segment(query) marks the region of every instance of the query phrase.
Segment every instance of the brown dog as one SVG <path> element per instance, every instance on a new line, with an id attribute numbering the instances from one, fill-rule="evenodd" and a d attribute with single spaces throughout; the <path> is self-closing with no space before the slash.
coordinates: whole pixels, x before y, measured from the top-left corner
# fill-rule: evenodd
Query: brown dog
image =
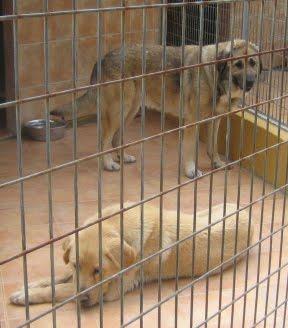
<path id="1" fill-rule="evenodd" d="M 216 71 L 213 65 L 207 65 L 200 68 L 200 88 L 198 92 L 198 69 L 186 69 L 183 73 L 183 95 L 184 123 L 188 124 L 196 121 L 199 108 L 199 120 L 211 116 L 213 105 L 213 93 L 216 93 L 216 106 L 214 114 L 220 114 L 229 111 L 229 77 L 231 72 L 232 82 L 230 91 L 232 107 L 238 103 L 243 93 L 243 86 L 247 93 L 253 86 L 261 65 L 257 56 L 252 56 L 246 61 L 242 59 L 233 61 L 218 63 Z M 120 106 L 121 95 L 119 83 L 101 87 L 101 123 L 104 149 L 119 146 Z M 165 74 L 165 112 L 179 118 L 180 98 L 180 70 Z M 130 123 L 137 113 L 141 104 L 141 78 L 124 82 L 124 114 L 125 124 Z M 196 131 L 195 126 L 184 130 L 184 165 L 186 176 L 190 178 L 201 175 L 201 171 L 195 171 L 195 161 Z M 121 78 L 121 50 L 117 49 L 107 54 L 101 61 L 101 82 L 113 81 Z M 145 105 L 156 110 L 161 110 L 161 75 L 145 77 Z M 125 50 L 125 63 L 124 74 L 126 78 L 142 74 L 142 46 L 128 46 Z M 231 42 L 224 42 L 218 44 L 218 55 L 216 59 L 216 45 L 210 45 L 202 47 L 202 63 L 231 57 Z M 90 90 L 76 100 L 78 117 L 98 112 L 96 106 L 96 88 Z M 146 73 L 161 71 L 162 67 L 163 46 L 154 45 L 146 48 Z M 213 139 L 212 122 L 209 128 L 207 150 L 209 156 L 214 158 L 213 167 L 218 168 L 224 165 L 219 156 L 217 149 L 217 139 L 220 119 L 215 121 Z M 166 69 L 180 68 L 181 64 L 181 48 L 173 47 L 166 47 Z M 251 43 L 247 45 L 244 40 L 235 40 L 233 46 L 233 56 L 236 57 L 245 54 L 254 54 L 258 52 L 258 47 Z M 199 46 L 185 46 L 184 66 L 197 64 L 199 60 Z M 68 104 L 51 112 L 51 114 L 61 116 L 66 119 L 72 119 L 72 105 Z M 120 166 L 112 158 L 111 153 L 104 157 L 104 168 L 111 171 L 119 170 Z M 97 62 L 91 74 L 91 84 L 97 83 Z M 126 154 L 123 161 L 129 163 L 134 162 L 135 158 Z M 216 89 L 213 87 L 216 80 Z"/>
<path id="2" fill-rule="evenodd" d="M 211 218 L 212 226 L 210 231 L 210 245 L 209 270 L 215 269 L 213 274 L 217 273 L 219 266 L 225 261 L 224 268 L 232 264 L 232 258 L 235 253 L 235 242 L 237 239 L 237 253 L 244 251 L 248 244 L 249 217 L 247 212 L 241 211 L 238 217 L 234 214 L 226 219 L 225 230 L 223 240 L 223 223 L 219 221 L 223 215 L 223 204 L 212 207 Z M 100 281 L 99 253 L 99 226 L 95 225 L 79 232 L 79 280 L 81 292 L 93 286 Z M 120 214 L 102 222 L 102 274 L 104 280 L 120 271 Z M 139 208 L 132 208 L 124 213 L 123 264 L 125 268 L 136 263 L 140 260 L 141 249 L 140 245 L 141 227 L 140 212 Z M 162 279 L 175 279 L 176 265 L 176 247 L 167 248 L 177 241 L 176 211 L 163 211 L 163 247 L 168 249 L 162 255 Z M 179 277 L 192 277 L 193 239 L 193 216 L 181 212 L 180 219 L 180 227 L 179 240 L 184 240 L 179 246 L 179 264 L 178 269 Z M 72 276 L 76 278 L 76 248 L 74 236 L 67 239 L 63 244 L 64 254 L 64 262 L 70 266 L 70 272 L 59 278 L 55 278 L 55 301 L 60 302 L 75 294 L 75 284 L 71 280 Z M 194 276 L 199 276 L 207 272 L 208 226 L 209 211 L 205 210 L 197 213 L 195 242 L 194 261 Z M 143 248 L 144 258 L 155 253 L 159 250 L 159 237 L 160 233 L 159 214 L 159 209 L 145 203 L 144 212 Z M 51 287 L 51 279 L 47 279 L 29 285 L 29 304 L 52 302 Z M 117 300 L 120 296 L 120 278 L 118 277 L 103 283 L 103 296 L 105 301 Z M 124 293 L 132 290 L 138 286 L 141 280 L 140 267 L 136 266 L 124 274 L 123 278 L 124 284 Z M 143 268 L 145 282 L 158 280 L 159 258 L 155 256 L 144 263 Z M 83 306 L 91 306 L 99 302 L 99 288 L 93 288 L 80 297 Z M 25 294 L 23 289 L 11 295 L 10 299 L 13 304 L 25 305 Z M 119 210 L 119 206 L 115 205 L 103 210 L 103 216 L 110 215 Z M 237 207 L 233 204 L 226 204 L 227 214 L 234 213 Z M 96 216 L 89 219 L 86 223 L 97 220 Z M 222 240 L 223 242 L 223 261 L 221 258 Z M 253 226 L 250 227 L 250 239 L 253 233 Z M 127 202 L 124 207 L 131 206 Z"/>

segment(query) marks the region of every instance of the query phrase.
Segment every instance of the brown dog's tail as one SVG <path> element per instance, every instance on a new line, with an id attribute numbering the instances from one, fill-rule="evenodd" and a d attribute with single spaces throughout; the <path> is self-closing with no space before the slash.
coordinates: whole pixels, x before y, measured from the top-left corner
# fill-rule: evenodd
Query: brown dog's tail
<path id="1" fill-rule="evenodd" d="M 86 93 L 79 97 L 75 99 L 75 109 L 78 117 L 94 114 L 96 114 L 95 99 L 95 98 L 92 91 L 88 90 Z M 73 102 L 70 102 L 51 111 L 50 114 L 56 116 L 61 117 L 64 121 L 72 120 L 73 116 Z"/>

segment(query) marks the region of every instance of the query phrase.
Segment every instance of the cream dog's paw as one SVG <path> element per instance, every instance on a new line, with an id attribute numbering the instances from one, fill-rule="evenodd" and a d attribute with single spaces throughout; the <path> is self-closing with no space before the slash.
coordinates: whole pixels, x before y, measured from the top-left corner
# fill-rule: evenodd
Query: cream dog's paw
<path id="1" fill-rule="evenodd" d="M 14 292 L 10 297 L 10 301 L 12 304 L 21 305 L 25 305 L 25 294 L 24 290 L 22 290 L 20 291 Z"/>

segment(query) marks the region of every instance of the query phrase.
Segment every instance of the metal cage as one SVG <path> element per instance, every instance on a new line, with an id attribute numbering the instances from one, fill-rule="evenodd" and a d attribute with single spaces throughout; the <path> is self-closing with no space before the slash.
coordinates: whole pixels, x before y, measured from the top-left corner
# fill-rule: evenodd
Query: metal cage
<path id="1" fill-rule="evenodd" d="M 0 106 L 14 123 L 16 138 L 0 141 L 0 208 L 1 224 L 0 277 L 2 304 L 0 322 L 6 327 L 64 327 L 71 326 L 124 327 L 286 327 L 288 294 L 287 245 L 287 181 L 288 177 L 287 118 L 287 31 L 288 9 L 287 1 L 240 0 L 182 1 L 151 0 L 87 1 L 70 0 L 66 4 L 46 1 L 23 1 L 11 0 L 0 18 L 0 22 L 7 34 L 3 44 L 7 51 L 5 64 L 13 62 L 9 75 L 13 84 L 7 84 L 5 99 Z M 249 95 L 242 94 L 242 100 L 237 109 L 201 119 L 185 125 L 183 103 L 183 71 L 190 69 L 199 70 L 208 65 L 216 66 L 220 60 L 198 63 L 189 67 L 184 65 L 184 45 L 197 44 L 201 52 L 206 44 L 217 44 L 223 41 L 234 41 L 237 37 L 252 41 L 260 47 L 255 57 L 263 59 L 264 70 Z M 211 209 L 214 204 L 223 203 L 223 212 L 217 222 L 225 227 L 225 221 L 231 214 L 226 214 L 226 204 L 233 200 L 238 206 L 234 213 L 238 217 L 246 209 L 249 214 L 249 232 L 252 223 L 255 227 L 254 238 L 241 253 L 237 249 L 238 236 L 235 241 L 232 268 L 225 270 L 225 261 L 212 270 L 209 265 L 210 244 L 207 251 L 207 269 L 205 274 L 184 279 L 179 279 L 179 246 L 183 242 L 179 233 L 182 211 L 189 213 L 196 223 L 198 210 L 208 209 L 208 222 L 204 229 L 209 240 L 212 226 Z M 210 169 L 209 161 L 203 175 L 188 180 L 182 176 L 183 134 L 186 129 L 197 127 L 196 168 L 203 164 L 202 129 L 205 124 L 214 122 L 219 118 L 223 119 L 221 142 L 227 162 L 223 168 Z M 101 110 L 101 92 L 106 86 L 118 84 L 122 100 L 119 109 L 120 143 L 116 148 L 120 153 L 120 171 L 115 173 L 103 172 L 103 156 L 115 152 L 115 148 L 104 149 L 102 141 Z M 79 233 L 91 226 L 97 227 L 100 240 L 98 250 L 100 277 L 98 282 L 86 288 L 81 287 L 79 255 Z M 165 103 L 170 100 L 165 96 L 165 80 L 170 71 L 166 68 L 165 53 L 167 46 L 176 46 L 182 49 L 181 64 L 173 70 L 180 73 L 179 119 L 176 123 L 165 114 Z M 76 247 L 75 293 L 64 300 L 56 302 L 57 273 L 62 270 L 59 258 L 62 252 L 60 244 L 68 236 L 74 236 Z M 102 231 L 102 224 L 116 215 L 120 216 L 120 246 L 121 261 L 119 271 L 107 278 L 102 271 L 104 249 Z M 125 213 L 133 208 L 138 208 L 141 227 L 139 260 L 129 266 L 124 266 L 124 227 Z M 101 80 L 101 60 L 96 61 L 97 80 L 89 84 L 89 75 L 83 72 L 90 58 L 95 61 L 114 48 L 121 48 L 121 78 L 109 81 Z M 69 132 L 63 141 L 55 143 L 50 140 L 50 110 L 68 100 L 74 103 Z M 124 124 L 125 96 L 123 87 L 127 81 L 141 81 L 141 108 L 130 135 Z M 154 203 L 159 210 L 158 218 L 160 227 L 158 251 L 148 256 L 144 255 L 145 203 Z M 46 142 L 36 144 L 22 136 L 24 119 L 30 114 L 35 103 L 37 113 L 46 119 Z M 83 91 L 95 89 L 97 122 L 81 125 L 77 119 L 76 99 Z M 51 304 L 40 306 L 31 305 L 31 281 L 38 277 L 38 272 L 50 275 Z M 160 115 L 146 113 L 146 80 L 161 75 Z M 129 77 L 125 76 L 125 46 L 136 43 L 142 44 L 141 72 Z M 163 248 L 163 210 L 174 210 L 177 240 L 168 247 Z M 162 70 L 146 73 L 146 48 L 150 44 L 162 44 Z M 170 248 L 176 251 L 175 277 L 166 283 L 162 276 L 163 257 Z M 131 295 L 123 293 L 124 275 L 136 268 L 140 271 L 139 287 Z M 158 259 L 158 278 L 150 288 L 145 282 L 143 265 L 153 259 Z M 103 296 L 105 284 L 115 278 L 119 280 L 119 301 L 106 303 Z M 99 305 L 87 311 L 81 308 L 81 297 L 95 288 L 99 289 Z M 25 302 L 23 309 L 9 303 L 8 295 L 22 284 Z M 124 166 L 124 152 L 127 148 L 138 153 L 138 166 Z M 26 87 L 25 65 L 35 85 Z M 103 210 L 112 202 L 120 208 L 108 214 Z M 82 218 L 96 213 L 89 223 L 83 225 Z M 199 231 L 193 230 L 189 238 L 194 241 Z M 63 39 L 59 49 L 56 44 L 60 34 Z M 213 113 L 215 113 L 216 90 L 213 96 Z M 57 78 L 57 71 L 63 71 L 63 80 Z M 42 72 L 40 83 L 35 76 L 39 70 Z M 66 60 L 69 61 L 69 72 L 65 71 Z M 233 56 L 221 61 L 230 62 L 234 60 Z M 88 52 L 89 43 L 94 51 Z"/>

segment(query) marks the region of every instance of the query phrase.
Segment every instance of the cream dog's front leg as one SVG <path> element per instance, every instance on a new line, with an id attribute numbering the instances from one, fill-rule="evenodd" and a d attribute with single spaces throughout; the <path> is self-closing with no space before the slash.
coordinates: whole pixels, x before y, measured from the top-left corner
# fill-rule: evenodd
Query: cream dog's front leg
<path id="1" fill-rule="evenodd" d="M 185 129 L 184 136 L 184 166 L 185 174 L 187 177 L 192 179 L 198 176 L 202 176 L 202 172 L 200 170 L 196 170 L 196 164 L 195 166 L 196 158 L 196 141 L 197 143 L 196 136 L 196 130 L 195 126 Z M 185 122 L 185 124 L 187 123 L 189 122 Z"/>
<path id="2" fill-rule="evenodd" d="M 29 304 L 41 303 L 52 302 L 51 278 L 47 278 L 34 282 L 30 283 L 28 286 Z M 74 291 L 72 282 L 69 283 L 69 281 L 72 281 L 72 275 L 73 275 L 71 271 L 67 272 L 59 276 L 55 276 L 55 301 L 59 302 L 61 300 L 73 295 Z M 25 305 L 25 292 L 23 287 L 22 289 L 14 293 L 10 297 L 10 301 L 14 304 Z"/>
<path id="3" fill-rule="evenodd" d="M 48 287 L 34 287 L 28 289 L 28 296 L 29 304 L 52 303 L 52 291 L 51 286 Z M 75 294 L 75 287 L 73 283 L 64 283 L 55 285 L 55 302 L 61 302 Z M 25 292 L 23 289 L 19 291 L 12 294 L 10 298 L 11 303 L 19 305 L 25 305 Z"/>
<path id="4" fill-rule="evenodd" d="M 109 286 L 109 290 L 105 293 L 104 298 L 105 301 L 111 301 L 118 300 L 121 296 L 121 281 L 120 277 L 116 279 L 115 279 L 111 282 Z M 134 270 L 131 272 L 126 273 L 128 274 L 124 274 L 123 283 L 124 294 L 136 288 L 139 284 L 139 274 L 138 276 L 137 271 Z"/>

